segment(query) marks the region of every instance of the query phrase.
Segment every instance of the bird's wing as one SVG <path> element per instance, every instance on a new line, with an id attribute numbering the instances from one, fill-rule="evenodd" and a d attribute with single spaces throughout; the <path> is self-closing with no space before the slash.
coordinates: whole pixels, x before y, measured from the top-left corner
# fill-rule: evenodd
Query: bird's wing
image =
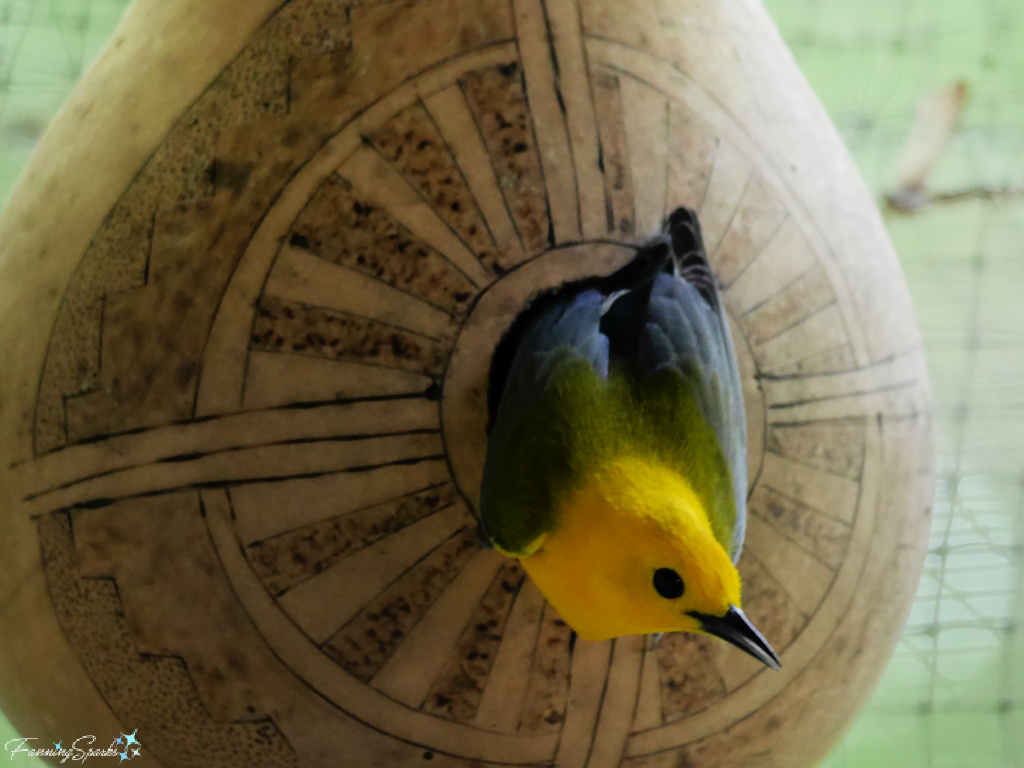
<path id="1" fill-rule="evenodd" d="M 598 330 L 605 296 L 593 288 L 577 292 L 565 291 L 538 301 L 514 340 L 514 353 L 503 381 L 490 435 L 481 492 L 481 522 L 491 543 L 510 554 L 523 555 L 536 546 L 543 534 L 553 526 L 553 497 L 556 485 L 570 472 L 565 453 L 564 392 L 551 391 L 571 387 L 574 380 L 581 387 L 608 377 L 608 339 Z"/>
<path id="2" fill-rule="evenodd" d="M 671 246 L 672 258 L 652 279 L 617 298 L 602 317 L 600 328 L 609 338 L 609 359 L 612 364 L 623 363 L 641 378 L 666 369 L 676 370 L 685 377 L 696 376 L 701 410 L 714 431 L 730 472 L 735 509 L 735 521 L 728 521 L 733 537 L 726 544 L 734 559 L 738 559 L 745 535 L 746 465 L 746 427 L 741 384 L 733 345 L 717 284 L 708 262 L 696 216 L 689 209 L 680 208 L 673 213 L 666 224 L 665 237 Z"/>
<path id="3" fill-rule="evenodd" d="M 722 542 L 737 559 L 745 532 L 746 437 L 742 395 L 733 348 L 716 283 L 709 266 L 694 213 L 680 208 L 669 218 L 663 235 L 639 250 L 636 259 L 611 276 L 569 286 L 534 303 L 496 355 L 492 396 L 493 419 L 481 492 L 481 515 L 484 529 L 493 544 L 512 554 L 524 554 L 553 524 L 553 500 L 557 486 L 571 473 L 565 445 L 572 442 L 572 419 L 563 418 L 565 409 L 586 399 L 594 383 L 608 378 L 610 365 L 622 366 L 640 380 L 669 369 L 679 372 L 680 392 L 696 390 L 701 410 L 714 431 L 730 473 L 735 507 L 715 528 L 732 537 Z M 667 413 L 663 424 L 675 427 L 680 421 Z M 593 398 L 594 408 L 603 405 L 599 397 Z M 697 387 L 688 386 L 696 376 Z"/>

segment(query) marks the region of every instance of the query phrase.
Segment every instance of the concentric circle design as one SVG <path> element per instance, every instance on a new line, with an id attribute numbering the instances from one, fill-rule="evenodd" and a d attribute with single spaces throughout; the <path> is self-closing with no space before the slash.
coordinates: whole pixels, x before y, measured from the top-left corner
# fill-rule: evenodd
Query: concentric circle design
<path id="1" fill-rule="evenodd" d="M 821 653 L 854 599 L 880 522 L 886 438 L 882 416 L 915 414 L 923 401 L 919 352 L 876 360 L 836 258 L 769 156 L 698 83 L 650 52 L 590 31 L 571 0 L 517 0 L 462 7 L 449 22 L 465 33 L 451 50 L 415 54 L 402 72 L 368 68 L 437 12 L 437 2 L 356 6 L 334 19 L 326 2 L 293 0 L 184 117 L 96 235 L 69 287 L 42 377 L 36 413 L 36 459 L 23 470 L 58 618 L 93 680 L 120 718 L 157 727 L 162 711 L 145 703 L 159 687 L 167 709 L 189 700 L 184 727 L 164 731 L 168 753 L 188 762 L 183 733 L 222 750 L 227 765 L 239 745 L 266 744 L 278 763 L 319 764 L 342 733 L 357 764 L 413 765 L 438 751 L 458 765 L 653 765 L 663 754 L 693 765 L 707 742 L 787 694 L 788 686 Z M 776 676 L 725 646 L 689 635 L 595 643 L 577 641 L 515 564 L 480 546 L 474 514 L 486 442 L 487 372 L 495 343 L 533 294 L 571 279 L 612 272 L 679 204 L 697 208 L 737 341 L 748 412 L 751 484 L 747 543 L 741 563 L 746 611 L 781 654 L 786 671 Z M 173 545 L 180 567 L 168 565 L 163 547 Z M 141 681 L 122 696 L 118 677 Z M 118 652 L 96 650 L 116 634 Z"/>

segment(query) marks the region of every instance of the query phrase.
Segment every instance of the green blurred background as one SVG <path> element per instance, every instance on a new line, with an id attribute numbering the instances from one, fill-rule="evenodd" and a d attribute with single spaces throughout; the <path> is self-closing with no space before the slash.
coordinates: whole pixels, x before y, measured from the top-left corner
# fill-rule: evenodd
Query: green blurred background
<path id="1" fill-rule="evenodd" d="M 1020 589 L 1024 546 L 1024 308 L 1020 299 L 1024 277 L 1024 1 L 1011 0 L 766 0 L 766 5 L 878 198 L 893 188 L 896 164 L 922 95 L 956 79 L 968 82 L 971 97 L 961 124 L 928 185 L 938 193 L 964 193 L 954 202 L 929 204 L 910 216 L 887 215 L 885 219 L 902 261 L 922 330 L 934 388 L 938 455 L 934 527 L 925 572 L 906 630 L 886 673 L 861 717 L 825 764 L 826 768 L 1015 768 L 1024 764 L 1024 635 L 1018 631 L 1018 617 L 1024 615 L 1024 590 Z M 5 202 L 35 142 L 118 21 L 127 0 L 0 0 L 0 207 Z M 0 714 L 0 744 L 15 735 Z"/>

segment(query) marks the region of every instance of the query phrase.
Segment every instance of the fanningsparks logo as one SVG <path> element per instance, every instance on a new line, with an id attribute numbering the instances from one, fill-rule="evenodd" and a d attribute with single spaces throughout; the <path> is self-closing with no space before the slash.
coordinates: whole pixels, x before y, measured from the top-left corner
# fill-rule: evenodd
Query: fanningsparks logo
<path id="1" fill-rule="evenodd" d="M 67 745 L 62 741 L 53 743 L 52 747 L 37 746 L 38 739 L 31 737 L 20 737 L 6 741 L 5 748 L 13 761 L 18 754 L 30 757 L 44 757 L 59 758 L 61 763 L 72 761 L 83 762 L 89 758 L 100 757 L 116 757 L 120 763 L 138 756 L 141 752 L 141 745 L 136 736 L 138 728 L 130 734 L 120 734 L 105 748 L 96 748 L 96 737 L 92 735 L 83 735 Z"/>

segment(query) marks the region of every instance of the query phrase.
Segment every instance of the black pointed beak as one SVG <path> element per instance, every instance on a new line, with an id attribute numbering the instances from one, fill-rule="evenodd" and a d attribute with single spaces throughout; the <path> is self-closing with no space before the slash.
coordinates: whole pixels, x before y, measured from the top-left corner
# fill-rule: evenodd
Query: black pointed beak
<path id="1" fill-rule="evenodd" d="M 700 621 L 702 631 L 717 636 L 753 656 L 774 670 L 780 670 L 781 664 L 778 655 L 740 609 L 732 605 L 724 616 L 717 616 L 690 611 L 688 615 Z"/>

